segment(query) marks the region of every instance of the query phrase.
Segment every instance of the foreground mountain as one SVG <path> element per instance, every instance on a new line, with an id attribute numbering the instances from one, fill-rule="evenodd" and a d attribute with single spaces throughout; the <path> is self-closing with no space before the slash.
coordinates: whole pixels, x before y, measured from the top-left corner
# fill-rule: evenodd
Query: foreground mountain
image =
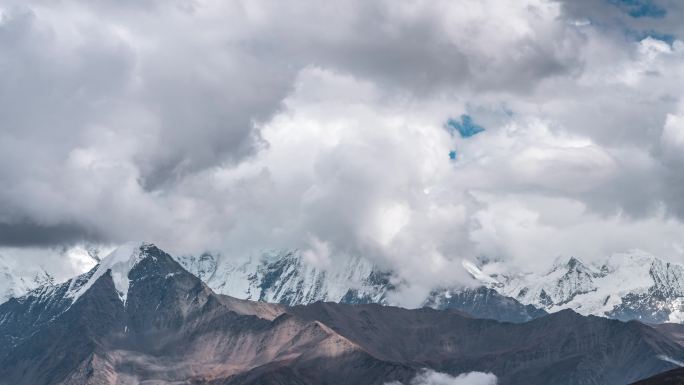
<path id="1" fill-rule="evenodd" d="M 266 253 L 261 257 L 239 262 L 227 261 L 209 254 L 204 254 L 198 257 L 188 256 L 177 258 L 178 262 L 201 279 L 216 292 L 242 299 L 284 304 L 289 306 L 311 304 L 319 301 L 352 304 L 364 304 L 368 303 L 393 304 L 390 297 L 397 287 L 391 272 L 382 270 L 363 258 L 353 257 L 342 259 L 343 263 L 325 269 L 313 266 L 297 250 L 291 251 Z M 482 287 L 470 289 L 442 289 L 433 291 L 425 301 L 424 306 L 440 309 L 455 309 L 464 311 L 477 317 L 512 322 L 524 322 L 548 314 L 544 311 L 529 305 L 524 305 L 515 299 L 501 295 L 495 290 Z"/>
<path id="2" fill-rule="evenodd" d="M 643 380 L 637 381 L 631 385 L 679 385 L 684 384 L 684 368 L 678 368 L 662 373 L 653 376 Z"/>
<path id="3" fill-rule="evenodd" d="M 637 322 L 622 322 L 563 311 L 520 324 L 478 319 L 454 310 L 439 311 L 427 308 L 412 310 L 374 304 L 349 305 L 322 302 L 294 307 L 241 300 L 217 294 L 168 255 L 151 244 L 123 247 L 101 261 L 92 271 L 62 284 L 43 287 L 0 305 L 0 384 L 171 384 L 384 384 L 395 380 L 406 384 L 425 367 L 453 375 L 472 371 L 491 372 L 499 377 L 499 384 L 626 384 L 676 367 L 673 363 L 684 360 L 684 348 L 663 332 Z"/>

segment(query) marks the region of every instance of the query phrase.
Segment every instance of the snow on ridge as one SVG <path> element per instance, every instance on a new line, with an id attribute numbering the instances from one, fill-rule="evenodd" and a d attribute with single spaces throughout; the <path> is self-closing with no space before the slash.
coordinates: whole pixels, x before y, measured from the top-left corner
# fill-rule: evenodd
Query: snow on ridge
<path id="1" fill-rule="evenodd" d="M 472 263 L 466 260 L 462 260 L 462 265 L 471 276 L 476 280 L 484 284 L 489 287 L 495 287 L 501 285 L 499 281 L 492 277 L 484 273 L 482 270 Z"/>
<path id="2" fill-rule="evenodd" d="M 32 290 L 45 285 L 48 286 L 53 284 L 53 277 L 40 266 L 38 267 L 18 268 L 7 262 L 4 256 L 0 253 L 0 303 L 4 303 L 11 298 L 17 298 L 24 295 Z"/>
<path id="3" fill-rule="evenodd" d="M 684 313 L 681 300 L 684 295 L 684 265 L 665 262 L 646 252 L 639 250 L 632 250 L 625 253 L 614 253 L 600 263 L 584 263 L 575 256 L 564 261 L 558 260 L 553 264 L 552 269 L 544 273 L 526 273 L 503 276 L 501 287 L 493 287 L 502 294 L 515 298 L 525 304 L 530 304 L 552 312 L 564 309 L 572 309 L 580 314 L 605 316 L 623 303 L 624 298 L 635 295 L 650 297 L 653 291 L 658 291 L 670 299 L 662 305 L 671 310 L 670 319 L 679 322 L 684 318 Z M 479 279 L 483 284 L 491 286 L 487 279 Z"/>
<path id="4" fill-rule="evenodd" d="M 185 256 L 177 257 L 177 261 L 193 274 L 201 273 L 205 281 L 215 292 L 242 299 L 293 304 L 303 304 L 318 301 L 341 301 L 350 290 L 357 290 L 359 297 L 364 296 L 380 301 L 383 293 L 374 291 L 368 281 L 376 271 L 375 266 L 368 260 L 358 257 L 348 257 L 341 263 L 322 268 L 309 263 L 299 250 L 266 250 L 247 259 L 232 259 L 219 256 L 204 255 L 200 257 Z"/>
<path id="5" fill-rule="evenodd" d="M 100 261 L 100 263 L 95 267 L 96 271 L 91 276 L 86 283 L 76 288 L 73 286 L 76 280 L 73 280 L 67 296 L 72 297 L 72 304 L 91 287 L 96 280 L 110 270 L 115 287 L 120 298 L 125 304 L 130 283 L 128 278 L 128 274 L 135 265 L 145 257 L 144 248 L 151 244 L 143 242 L 130 242 L 120 246 Z"/>

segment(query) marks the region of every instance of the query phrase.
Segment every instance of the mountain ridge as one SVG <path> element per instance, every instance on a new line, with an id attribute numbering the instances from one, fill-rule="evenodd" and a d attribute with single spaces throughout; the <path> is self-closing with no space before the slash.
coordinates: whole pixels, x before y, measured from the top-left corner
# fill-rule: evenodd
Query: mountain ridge
<path id="1" fill-rule="evenodd" d="M 622 320 L 634 319 L 655 323 L 684 321 L 684 266 L 665 262 L 642 251 L 614 255 L 597 264 L 588 264 L 576 257 L 565 259 L 558 258 L 550 270 L 540 273 L 489 273 L 489 264 L 477 265 L 464 260 L 463 266 L 476 282 L 473 287 L 460 285 L 433 288 L 421 305 L 441 309 L 456 308 L 481 317 L 513 322 L 524 322 L 568 307 L 586 315 L 592 314 Z M 206 253 L 197 257 L 187 256 L 174 257 L 182 266 L 200 278 L 216 292 L 243 299 L 278 303 L 289 306 L 324 301 L 359 304 L 364 303 L 396 304 L 391 300 L 401 290 L 404 283 L 396 278 L 391 271 L 383 270 L 363 258 L 341 258 L 339 266 L 324 268 L 312 265 L 297 251 L 273 251 L 237 263 Z M 117 285 L 123 296 L 125 282 Z M 47 286 L 58 286 L 52 281 L 47 281 Z"/>
<path id="2" fill-rule="evenodd" d="M 438 308 L 457 308 L 483 317 L 515 322 L 524 322 L 549 313 L 569 308 L 586 315 L 597 315 L 626 321 L 634 319 L 655 323 L 684 321 L 684 266 L 663 261 L 647 253 L 636 251 L 631 253 L 615 254 L 599 265 L 585 263 L 577 257 L 558 258 L 550 270 L 541 273 L 487 274 L 488 264 L 478 266 L 464 260 L 463 265 L 475 282 L 474 286 L 455 285 L 451 287 L 434 288 L 424 300 L 423 305 Z M 287 305 L 309 304 L 319 300 L 346 303 L 373 303 L 392 304 L 391 295 L 401 289 L 402 282 L 396 279 L 390 271 L 384 271 L 366 261 L 363 270 L 349 272 L 347 263 L 342 277 L 356 277 L 352 279 L 333 279 L 331 284 L 326 271 L 306 265 L 306 261 L 294 251 L 272 254 L 266 260 L 254 259 L 249 263 L 240 265 L 241 274 L 223 274 L 222 270 L 235 271 L 220 265 L 226 263 L 209 254 L 203 256 L 208 263 L 204 266 L 205 275 L 209 270 L 212 278 L 206 281 L 215 291 L 241 298 L 281 303 Z M 192 258 L 178 257 L 179 262 L 191 271 L 201 271 L 202 267 L 193 264 Z M 223 283 L 233 282 L 227 290 Z"/>

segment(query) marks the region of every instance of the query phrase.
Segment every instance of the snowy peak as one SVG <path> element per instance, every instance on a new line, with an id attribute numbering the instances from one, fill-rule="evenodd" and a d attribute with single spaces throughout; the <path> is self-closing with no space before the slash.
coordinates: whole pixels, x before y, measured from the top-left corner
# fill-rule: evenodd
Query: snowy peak
<path id="1" fill-rule="evenodd" d="M 28 271 L 22 271 L 9 263 L 0 254 L 0 304 L 12 298 L 21 296 L 34 289 L 44 285 L 54 285 L 54 278 L 41 267 L 32 269 Z"/>
<path id="2" fill-rule="evenodd" d="M 382 271 L 367 260 L 359 257 L 338 258 L 341 263 L 325 268 L 309 263 L 299 250 L 286 250 L 282 251 L 269 251 L 245 260 L 234 260 L 205 253 L 199 256 L 183 256 L 175 258 L 181 265 L 207 283 L 215 292 L 232 296 L 236 298 L 293 305 L 306 304 L 318 301 L 327 301 L 351 303 L 367 303 L 371 302 L 384 303 L 387 292 L 391 287 L 390 274 Z"/>
<path id="3" fill-rule="evenodd" d="M 94 267 L 92 271 L 88 273 L 87 281 L 81 283 L 78 279 L 73 280 L 67 295 L 75 301 L 81 296 L 101 277 L 108 271 L 110 271 L 114 285 L 120 298 L 124 303 L 126 302 L 130 281 L 129 275 L 132 269 L 144 259 L 149 258 L 156 260 L 157 256 L 160 251 L 157 247 L 150 243 L 141 242 L 135 243 L 131 242 L 123 245 L 116 249 L 100 261 L 98 265 Z"/>
<path id="4" fill-rule="evenodd" d="M 557 260 L 549 271 L 542 273 L 533 273 L 510 275 L 501 280 L 501 287 L 496 288 L 501 294 L 513 297 L 525 304 L 530 304 L 552 312 L 564 309 L 571 309 L 585 315 L 591 314 L 624 320 L 635 319 L 650 322 L 679 322 L 684 314 L 682 304 L 684 297 L 684 266 L 663 261 L 643 251 L 613 254 L 602 263 L 588 264 L 575 257 L 564 260 Z M 486 285 L 489 281 L 479 280 Z"/>

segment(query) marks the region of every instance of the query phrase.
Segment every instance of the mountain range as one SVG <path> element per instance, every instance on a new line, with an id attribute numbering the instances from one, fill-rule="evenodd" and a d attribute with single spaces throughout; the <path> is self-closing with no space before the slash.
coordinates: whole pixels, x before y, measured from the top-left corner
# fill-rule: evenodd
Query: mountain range
<path id="1" fill-rule="evenodd" d="M 593 315 L 622 320 L 638 320 L 651 323 L 680 323 L 684 318 L 684 266 L 666 262 L 644 252 L 633 252 L 613 255 L 600 263 L 585 263 L 578 258 L 558 259 L 549 270 L 540 273 L 522 272 L 508 272 L 499 265 L 464 262 L 463 267 L 474 278 L 470 286 L 435 287 L 421 305 L 439 309 L 457 309 L 477 317 L 512 322 L 523 322 L 564 309 L 570 309 L 584 315 Z M 183 267 L 201 279 L 215 292 L 247 300 L 275 303 L 291 306 L 324 301 L 353 304 L 376 303 L 386 305 L 402 305 L 394 301 L 405 283 L 395 277 L 391 271 L 379 268 L 368 260 L 359 257 L 339 258 L 340 263 L 324 268 L 313 265 L 297 250 L 265 252 L 257 257 L 237 261 L 206 253 L 196 256 L 180 256 L 174 257 Z M 42 285 L 51 286 L 55 280 L 43 270 L 25 276 L 13 270 L 0 259 L 0 275 L 4 277 L 0 285 L 0 302 L 23 294 Z"/>
<path id="2" fill-rule="evenodd" d="M 149 243 L 120 247 L 88 272 L 60 284 L 46 284 L 0 305 L 0 384 L 298 384 L 366 384 L 407 383 L 427 369 L 455 376 L 474 371 L 495 374 L 500 384 L 608 385 L 629 383 L 676 368 L 684 358 L 681 325 L 651 326 L 635 321 L 626 322 L 584 315 L 565 309 L 524 322 L 515 323 L 476 318 L 459 310 L 409 309 L 371 303 L 347 304 L 320 302 L 293 306 L 240 299 L 218 293 L 164 251 Z"/>
<path id="3" fill-rule="evenodd" d="M 666 262 L 641 251 L 633 252 L 613 255 L 600 263 L 587 264 L 576 258 L 558 259 L 550 269 L 541 273 L 501 273 L 501 267 L 490 264 L 477 265 L 467 262 L 462 264 L 473 278 L 473 284 L 467 287 L 457 285 L 445 288 L 435 288 L 422 304 L 437 309 L 458 309 L 481 318 L 489 318 L 513 322 L 523 322 L 564 309 L 570 309 L 585 315 L 593 315 L 622 320 L 639 320 L 652 323 L 677 322 L 684 320 L 684 266 Z M 394 278 L 392 272 L 384 270 L 361 258 L 349 258 L 334 270 L 314 267 L 297 251 L 265 253 L 263 257 L 237 263 L 207 254 L 197 257 L 179 257 L 178 261 L 190 271 L 200 277 L 216 292 L 244 299 L 281 303 L 287 305 L 309 304 L 318 301 L 327 301 L 356 304 L 361 303 L 393 304 L 391 296 L 403 283 Z"/>

